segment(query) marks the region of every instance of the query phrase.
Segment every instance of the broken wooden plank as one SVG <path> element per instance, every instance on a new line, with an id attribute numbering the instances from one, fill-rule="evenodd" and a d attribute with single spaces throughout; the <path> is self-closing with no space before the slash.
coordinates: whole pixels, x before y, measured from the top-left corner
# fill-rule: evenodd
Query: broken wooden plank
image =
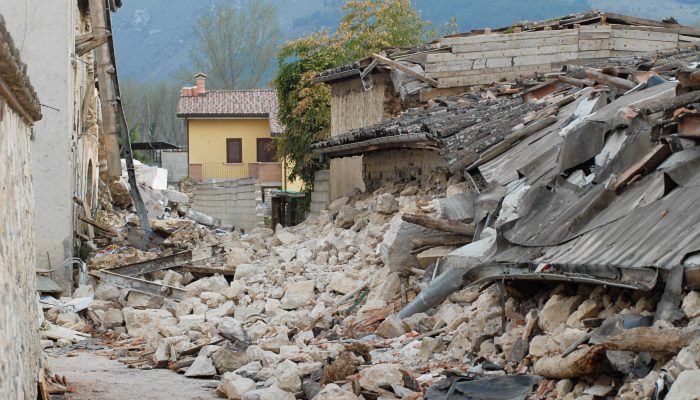
<path id="1" fill-rule="evenodd" d="M 641 159 L 620 173 L 620 174 L 613 185 L 613 190 L 618 191 L 624 188 L 632 181 L 635 176 L 647 173 L 658 166 L 662 162 L 671 154 L 671 150 L 669 144 L 658 144 L 648 153 Z"/>
<path id="2" fill-rule="evenodd" d="M 438 246 L 426 250 L 416 255 L 419 265 L 424 268 L 429 266 L 429 265 L 446 256 L 457 248 L 456 246 Z"/>
<path id="3" fill-rule="evenodd" d="M 606 338 L 601 344 L 606 350 L 641 352 L 654 352 L 677 353 L 684 347 L 697 337 L 697 332 L 688 332 L 678 328 L 661 329 L 650 327 L 637 327 L 623 330 L 619 333 Z"/>
<path id="4" fill-rule="evenodd" d="M 187 250 L 182 252 L 176 253 L 171 255 L 121 266 L 108 270 L 112 273 L 121 275 L 134 277 L 148 273 L 172 268 L 185 265 L 193 262 L 193 250 Z"/>
<path id="5" fill-rule="evenodd" d="M 534 373 L 548 378 L 565 379 L 570 379 L 592 374 L 598 370 L 601 362 L 605 359 L 605 348 L 599 345 L 595 345 L 577 350 L 566 356 L 558 355 L 551 357 L 543 357 L 536 361 L 534 365 Z"/>
<path id="6" fill-rule="evenodd" d="M 114 237 L 118 236 L 118 232 L 112 228 L 97 222 L 87 216 L 79 215 L 78 218 L 82 221 L 96 228 L 109 236 Z"/>
<path id="7" fill-rule="evenodd" d="M 635 83 L 628 80 L 605 74 L 597 70 L 585 68 L 585 74 L 587 78 L 606 85 L 621 89 L 626 91 L 631 89 L 637 85 Z"/>
<path id="8" fill-rule="evenodd" d="M 383 63 L 395 68 L 400 71 L 412 77 L 420 80 L 434 87 L 438 86 L 438 82 L 433 79 L 427 77 L 422 74 L 418 73 L 403 65 L 395 61 L 375 53 L 371 56 L 377 59 Z"/>
<path id="9" fill-rule="evenodd" d="M 401 217 L 403 221 L 411 223 L 439 231 L 453 233 L 466 236 L 473 236 L 475 232 L 475 228 L 474 225 L 462 223 L 462 222 L 436 218 L 412 214 L 405 214 Z"/>
<path id="10" fill-rule="evenodd" d="M 647 103 L 645 106 L 640 109 L 640 113 L 645 116 L 648 115 L 663 111 L 671 110 L 675 110 L 686 105 L 700 101 L 700 90 L 679 95 L 671 99 L 663 97 Z"/>
<path id="11" fill-rule="evenodd" d="M 591 87 L 595 86 L 595 82 L 593 80 L 587 79 L 579 79 L 564 75 L 560 75 L 556 77 L 558 78 L 557 79 L 563 82 L 580 88 L 587 87 Z"/>
<path id="12" fill-rule="evenodd" d="M 679 118 L 678 127 L 678 136 L 685 138 L 700 139 L 700 114 L 694 113 L 686 113 Z"/>
<path id="13" fill-rule="evenodd" d="M 98 276 L 101 281 L 120 287 L 155 296 L 166 297 L 178 300 L 185 300 L 187 296 L 187 291 L 183 289 L 171 286 L 148 281 L 143 279 L 122 275 L 107 271 L 102 270 L 91 274 Z"/>
<path id="14" fill-rule="evenodd" d="M 410 240 L 414 249 L 420 248 L 428 246 L 452 246 L 471 243 L 473 238 L 472 236 L 466 236 L 460 235 L 449 234 L 445 235 L 433 236 L 416 237 L 410 238 Z"/>

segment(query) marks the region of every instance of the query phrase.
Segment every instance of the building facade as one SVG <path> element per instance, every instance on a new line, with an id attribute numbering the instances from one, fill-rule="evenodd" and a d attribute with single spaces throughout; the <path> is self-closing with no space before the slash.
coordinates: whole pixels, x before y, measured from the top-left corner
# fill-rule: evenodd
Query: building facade
<path id="1" fill-rule="evenodd" d="M 33 77 L 33 85 L 41 99 L 44 117 L 35 126 L 32 154 L 36 239 L 36 264 L 41 270 L 55 267 L 79 252 L 80 242 L 75 239 L 83 223 L 77 218 L 84 210 L 73 198 L 82 200 L 88 210 L 96 205 L 99 176 L 99 138 L 100 108 L 95 86 L 94 53 L 81 46 L 81 39 L 92 33 L 88 2 L 75 0 L 51 1 L 27 0 L 20 2 L 0 2 L 0 13 L 6 17 L 8 31 L 16 38 L 16 45 L 23 60 L 28 66 L 28 74 Z M 52 277 L 68 292 L 72 282 L 72 270 L 67 268 L 52 273 Z"/>
<path id="2" fill-rule="evenodd" d="M 283 127 L 278 120 L 278 100 L 275 90 L 206 90 L 206 74 L 200 73 L 195 76 L 196 86 L 183 88 L 178 105 L 177 115 L 185 121 L 187 133 L 189 176 L 198 181 L 213 181 L 232 180 L 251 177 L 259 178 L 263 187 L 289 189 L 297 189 L 298 185 L 288 182 L 286 178 L 286 166 L 277 159 L 274 138 L 283 133 Z"/>
<path id="3" fill-rule="evenodd" d="M 37 132 L 32 130 L 32 125 L 42 117 L 39 100 L 26 74 L 17 49 L 6 28 L 5 21 L 0 14 L 0 166 L 0 240 L 0 264 L 2 271 L 0 278 L 0 357 L 2 364 L 0 371 L 0 399 L 36 399 L 40 367 L 40 352 L 38 326 L 39 310 L 35 284 L 35 225 L 34 190 L 32 182 L 32 155 L 34 144 L 38 141 Z"/>

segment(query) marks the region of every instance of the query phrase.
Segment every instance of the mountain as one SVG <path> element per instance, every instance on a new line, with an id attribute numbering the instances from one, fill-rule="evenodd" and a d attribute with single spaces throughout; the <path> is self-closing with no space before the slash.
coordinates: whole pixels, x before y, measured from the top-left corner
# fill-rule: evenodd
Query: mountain
<path id="1" fill-rule="evenodd" d="M 166 79 L 170 81 L 178 70 L 189 63 L 190 48 L 195 45 L 193 30 L 199 17 L 206 9 L 223 0 L 208 1 L 192 0 L 125 0 L 123 7 L 113 16 L 113 26 L 120 78 L 143 82 Z M 437 25 L 443 24 L 455 17 L 461 31 L 479 28 L 508 26 L 516 21 L 531 20 L 543 20 L 595 8 L 603 10 L 656 19 L 672 16 L 685 24 L 693 24 L 700 20 L 700 0 L 637 0 L 630 2 L 613 0 L 413 0 L 413 5 L 422 12 L 423 17 Z M 271 0 L 279 9 L 279 22 L 284 40 L 293 39 L 324 28 L 333 30 L 343 16 L 341 8 L 345 0 Z M 248 0 L 232 0 L 239 5 Z M 178 86 L 188 82 L 177 82 Z"/>

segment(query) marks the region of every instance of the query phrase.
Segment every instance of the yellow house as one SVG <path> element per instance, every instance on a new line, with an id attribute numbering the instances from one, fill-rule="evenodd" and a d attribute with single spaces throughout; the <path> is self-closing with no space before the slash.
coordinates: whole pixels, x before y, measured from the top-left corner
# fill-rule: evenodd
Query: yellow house
<path id="1" fill-rule="evenodd" d="M 274 137 L 281 135 L 284 129 L 277 119 L 278 109 L 278 100 L 275 90 L 206 90 L 206 74 L 199 73 L 195 75 L 196 86 L 183 88 L 178 103 L 177 116 L 185 119 L 188 145 L 188 164 L 189 176 L 198 181 L 229 180 L 251 177 L 259 177 L 263 187 L 276 187 L 289 190 L 299 190 L 299 185 L 287 183 L 285 164 L 278 161 L 275 151 Z"/>

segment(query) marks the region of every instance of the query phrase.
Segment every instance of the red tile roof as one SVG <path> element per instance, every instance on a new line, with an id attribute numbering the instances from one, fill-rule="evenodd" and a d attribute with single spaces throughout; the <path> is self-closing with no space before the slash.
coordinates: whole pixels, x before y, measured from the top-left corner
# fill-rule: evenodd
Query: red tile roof
<path id="1" fill-rule="evenodd" d="M 177 117 L 269 117 L 271 134 L 282 134 L 285 128 L 278 120 L 278 98 L 275 90 L 211 90 L 201 95 L 185 96 L 181 95 L 178 102 Z"/>

